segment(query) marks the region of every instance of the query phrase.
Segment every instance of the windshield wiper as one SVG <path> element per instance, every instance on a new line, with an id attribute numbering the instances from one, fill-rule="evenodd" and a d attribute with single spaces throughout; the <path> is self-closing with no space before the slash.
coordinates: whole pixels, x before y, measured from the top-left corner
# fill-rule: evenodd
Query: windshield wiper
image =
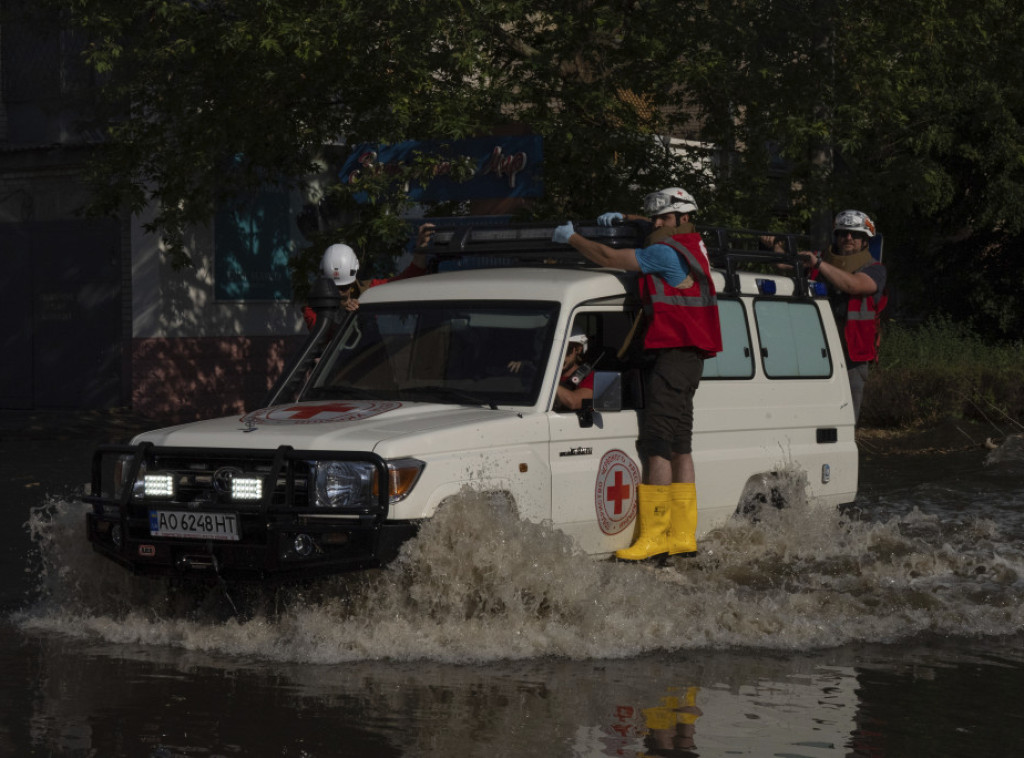
<path id="1" fill-rule="evenodd" d="M 430 385 L 405 388 L 399 391 L 400 398 L 404 398 L 411 395 L 426 395 L 429 399 L 440 398 L 450 400 L 457 400 L 464 404 L 477 406 L 485 405 L 493 410 L 497 410 L 497 404 L 492 401 L 484 400 L 478 396 L 467 391 L 440 385 Z"/>

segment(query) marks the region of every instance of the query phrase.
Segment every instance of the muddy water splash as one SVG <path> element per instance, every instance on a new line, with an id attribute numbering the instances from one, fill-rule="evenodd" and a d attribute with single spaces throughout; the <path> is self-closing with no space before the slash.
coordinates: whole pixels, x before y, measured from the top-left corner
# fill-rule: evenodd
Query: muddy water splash
<path id="1" fill-rule="evenodd" d="M 567 536 L 547 525 L 521 521 L 510 506 L 469 491 L 438 513 L 387 569 L 333 578 L 302 589 L 232 593 L 243 614 L 227 613 L 224 592 L 217 588 L 199 602 L 156 581 L 133 577 L 91 551 L 82 533 L 82 503 L 52 500 L 33 514 L 30 526 L 38 552 L 39 599 L 14 618 L 24 628 L 110 642 L 160 646 L 277 661 L 328 663 L 383 659 L 472 662 L 557 656 L 571 659 L 620 658 L 657 650 L 737 647 L 788 650 L 832 647 L 854 641 L 893 641 L 921 633 L 1008 635 L 1024 630 L 1024 549 L 994 521 L 974 512 L 953 517 L 918 506 L 935 503 L 917 491 L 843 511 L 802 502 L 799 472 L 791 472 L 787 508 L 763 508 L 757 521 L 738 519 L 702 539 L 698 558 L 672 558 L 664 568 L 599 561 L 581 554 Z"/>

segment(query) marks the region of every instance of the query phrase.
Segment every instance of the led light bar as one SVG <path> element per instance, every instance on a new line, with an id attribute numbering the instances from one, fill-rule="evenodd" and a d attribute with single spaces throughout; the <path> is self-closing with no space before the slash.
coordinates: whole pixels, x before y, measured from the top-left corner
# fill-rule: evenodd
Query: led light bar
<path id="1" fill-rule="evenodd" d="M 146 497 L 155 497 L 172 498 L 174 495 L 174 480 L 172 475 L 168 474 L 146 474 L 144 478 L 143 487 L 143 492 Z"/>
<path id="2" fill-rule="evenodd" d="M 262 499 L 262 479 L 258 478 L 251 478 L 237 477 L 232 479 L 231 484 L 231 495 L 233 500 L 258 500 Z"/>

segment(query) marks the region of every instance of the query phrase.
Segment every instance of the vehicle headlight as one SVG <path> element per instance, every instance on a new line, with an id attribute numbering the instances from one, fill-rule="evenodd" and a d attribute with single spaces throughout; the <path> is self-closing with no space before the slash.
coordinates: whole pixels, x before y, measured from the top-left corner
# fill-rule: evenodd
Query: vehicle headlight
<path id="1" fill-rule="evenodd" d="M 311 461 L 315 492 L 315 506 L 329 508 L 354 508 L 367 506 L 379 497 L 378 480 L 375 467 L 371 463 L 346 461 Z M 388 462 L 388 500 L 392 503 L 402 500 L 411 491 L 424 467 L 424 462 L 414 459 L 401 459 Z"/>
<path id="2" fill-rule="evenodd" d="M 371 504 L 376 468 L 371 464 L 363 462 L 329 461 L 320 461 L 314 464 L 316 501 L 317 507 L 336 508 L 361 507 Z"/>
<path id="3" fill-rule="evenodd" d="M 131 487 L 132 498 L 139 500 L 147 498 L 171 499 L 175 497 L 177 486 L 175 477 L 172 473 L 164 472 L 150 472 L 145 461 L 141 462 L 138 473 L 134 481 L 129 481 L 129 475 L 133 460 L 132 456 L 123 456 L 119 462 L 120 470 L 116 475 L 121 481 L 120 488 Z"/>

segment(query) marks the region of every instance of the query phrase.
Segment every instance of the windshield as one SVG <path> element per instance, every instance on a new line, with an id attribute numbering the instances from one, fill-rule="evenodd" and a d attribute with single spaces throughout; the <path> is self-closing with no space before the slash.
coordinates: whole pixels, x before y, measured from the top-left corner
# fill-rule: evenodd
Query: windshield
<path id="1" fill-rule="evenodd" d="M 558 302 L 464 302 L 440 303 L 388 303 L 363 306 L 345 322 L 317 366 L 303 395 L 303 399 L 377 399 L 483 405 L 535 405 L 558 314 Z"/>

